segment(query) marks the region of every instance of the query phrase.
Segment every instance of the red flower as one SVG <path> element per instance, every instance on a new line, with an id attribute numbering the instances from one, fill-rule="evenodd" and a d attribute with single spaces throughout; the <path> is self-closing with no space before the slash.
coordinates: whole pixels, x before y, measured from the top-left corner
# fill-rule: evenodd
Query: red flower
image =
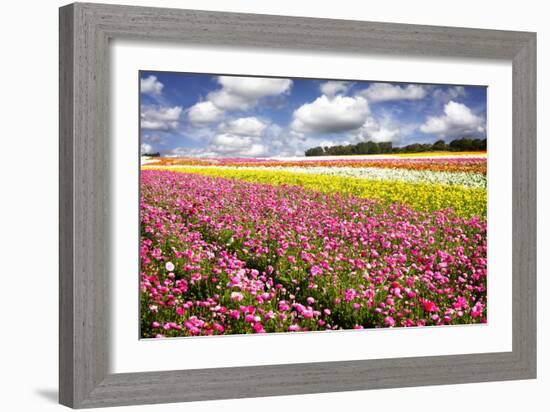
<path id="1" fill-rule="evenodd" d="M 422 303 L 423 307 L 426 312 L 436 312 L 439 310 L 436 304 L 435 303 L 428 300 L 424 300 Z"/>

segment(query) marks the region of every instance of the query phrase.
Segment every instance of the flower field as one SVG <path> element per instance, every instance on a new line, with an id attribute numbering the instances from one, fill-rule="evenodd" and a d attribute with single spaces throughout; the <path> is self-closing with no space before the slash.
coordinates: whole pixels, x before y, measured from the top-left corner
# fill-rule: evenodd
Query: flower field
<path id="1" fill-rule="evenodd" d="M 140 250 L 141 268 L 140 280 L 141 336 L 145 338 L 164 337 L 447 325 L 485 323 L 487 316 L 486 278 L 487 274 L 486 157 L 457 156 L 450 158 L 434 157 L 371 159 L 290 160 L 228 159 L 212 160 L 162 158 L 142 167 L 140 208 L 141 230 Z"/>
<path id="2" fill-rule="evenodd" d="M 486 157 L 478 155 L 474 157 L 466 155 L 450 157 L 444 156 L 434 157 L 420 156 L 413 158 L 409 155 L 389 156 L 381 156 L 377 159 L 370 159 L 372 156 L 355 159 L 346 157 L 339 159 L 309 160 L 287 160 L 261 159 L 235 159 L 227 158 L 211 159 L 189 158 L 161 158 L 153 160 L 149 165 L 154 166 L 219 166 L 244 167 L 298 167 L 302 168 L 321 167 L 344 167 L 365 168 L 372 167 L 380 169 L 393 169 L 422 170 L 444 172 L 468 172 L 486 175 Z"/>

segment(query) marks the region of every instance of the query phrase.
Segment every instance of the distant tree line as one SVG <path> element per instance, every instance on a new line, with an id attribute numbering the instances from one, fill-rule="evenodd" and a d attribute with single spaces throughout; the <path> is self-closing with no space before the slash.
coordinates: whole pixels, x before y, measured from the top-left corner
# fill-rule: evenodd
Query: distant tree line
<path id="1" fill-rule="evenodd" d="M 150 157 L 160 157 L 160 152 L 156 152 L 154 153 L 145 153 L 141 154 L 141 156 Z"/>
<path id="2" fill-rule="evenodd" d="M 401 147 L 393 147 L 392 142 L 380 142 L 378 143 L 370 141 L 362 142 L 356 144 L 328 146 L 322 147 L 320 146 L 311 148 L 305 151 L 305 156 L 326 156 L 349 155 L 372 154 L 405 153 L 418 153 L 432 151 L 449 151 L 453 152 L 474 151 L 485 151 L 487 148 L 487 139 L 480 139 L 463 138 L 453 140 L 448 144 L 443 140 L 439 140 L 432 144 L 428 143 L 415 143 Z"/>

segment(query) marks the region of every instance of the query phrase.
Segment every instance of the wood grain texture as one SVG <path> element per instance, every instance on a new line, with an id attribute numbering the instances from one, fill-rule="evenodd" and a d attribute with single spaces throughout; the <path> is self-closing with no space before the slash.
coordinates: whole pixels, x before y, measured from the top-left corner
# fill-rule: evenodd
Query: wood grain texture
<path id="1" fill-rule="evenodd" d="M 68 8 L 60 12 L 59 61 L 60 66 L 59 81 L 59 126 L 60 130 L 59 157 L 59 303 L 59 401 L 64 404 L 73 404 L 73 391 L 74 373 L 73 360 L 74 356 L 73 345 L 74 340 L 73 315 L 74 311 L 73 302 L 73 252 L 74 248 L 73 243 L 73 185 L 73 113 L 74 109 L 73 90 L 73 53 L 74 21 Z"/>
<path id="2" fill-rule="evenodd" d="M 536 208 L 536 37 L 532 36 L 525 44 L 513 59 L 513 135 L 514 147 L 512 164 L 513 172 L 513 256 L 512 260 L 513 270 L 513 351 L 518 353 L 521 365 L 536 376 Z"/>
<path id="3" fill-rule="evenodd" d="M 279 395 L 532 378 L 536 376 L 536 226 L 536 143 L 536 37 L 533 33 L 275 16 L 76 3 L 60 9 L 60 354 L 60 403 L 75 408 Z M 301 53 L 313 50 L 334 53 L 370 53 L 419 55 L 428 57 L 491 58 L 513 61 L 513 136 L 515 149 L 513 159 L 513 351 L 502 353 L 282 365 L 125 374 L 109 374 L 108 325 L 109 213 L 108 209 L 109 177 L 109 40 L 116 38 L 182 42 L 188 44 L 217 45 L 291 49 Z"/>

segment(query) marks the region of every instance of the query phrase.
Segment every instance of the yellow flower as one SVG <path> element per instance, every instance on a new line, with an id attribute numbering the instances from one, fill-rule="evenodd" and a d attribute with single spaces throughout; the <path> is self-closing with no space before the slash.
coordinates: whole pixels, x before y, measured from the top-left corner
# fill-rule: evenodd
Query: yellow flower
<path id="1" fill-rule="evenodd" d="M 484 218 L 486 214 L 487 194 L 486 189 L 430 183 L 420 183 L 386 180 L 373 180 L 344 176 L 333 176 L 309 174 L 272 170 L 218 168 L 214 167 L 173 167 L 167 168 L 150 166 L 143 169 L 157 169 L 205 175 L 215 177 L 244 180 L 252 182 L 276 185 L 293 185 L 327 193 L 335 193 L 379 200 L 385 204 L 399 203 L 407 205 L 416 210 L 431 211 L 452 208 L 456 215 L 464 217 L 478 216 Z"/>

